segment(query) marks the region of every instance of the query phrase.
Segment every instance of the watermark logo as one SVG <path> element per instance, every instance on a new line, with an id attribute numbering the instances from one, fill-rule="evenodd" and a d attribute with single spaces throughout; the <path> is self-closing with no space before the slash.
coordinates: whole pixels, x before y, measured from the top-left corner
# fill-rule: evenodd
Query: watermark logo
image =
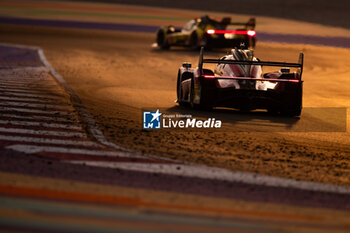
<path id="1" fill-rule="evenodd" d="M 221 128 L 222 124 L 221 120 L 218 120 L 214 118 L 200 119 L 195 118 L 188 114 L 178 114 L 180 113 L 172 114 L 168 114 L 166 113 L 162 114 L 158 108 L 157 111 L 143 111 L 143 129 L 178 129 L 187 128 L 192 129 L 196 128 L 200 129 L 201 128 Z"/>
<path id="2" fill-rule="evenodd" d="M 161 114 L 158 108 L 158 110 L 154 112 L 148 111 L 144 111 L 143 114 L 143 129 L 160 129 L 161 127 L 161 117 L 160 119 Z"/>

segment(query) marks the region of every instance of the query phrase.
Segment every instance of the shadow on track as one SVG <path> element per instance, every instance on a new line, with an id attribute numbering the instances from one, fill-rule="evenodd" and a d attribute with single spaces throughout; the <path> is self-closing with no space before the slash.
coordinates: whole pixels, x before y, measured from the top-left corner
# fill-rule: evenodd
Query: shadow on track
<path id="1" fill-rule="evenodd" d="M 250 132 L 260 131 L 264 132 L 275 131 L 289 131 L 300 121 L 300 117 L 286 117 L 269 113 L 265 111 L 240 111 L 235 109 L 221 108 L 215 108 L 211 110 L 195 110 L 185 107 L 179 106 L 175 106 L 164 110 L 167 114 L 175 114 L 190 115 L 194 118 L 203 119 L 214 118 L 222 121 L 223 125 L 222 130 L 239 131 L 246 131 Z"/>
<path id="2" fill-rule="evenodd" d="M 235 132 L 346 132 L 346 109 L 342 108 L 304 108 L 301 117 L 288 117 L 276 114 L 272 114 L 262 110 L 250 111 L 242 111 L 234 109 L 224 108 L 215 108 L 211 110 L 195 110 L 188 107 L 178 106 L 174 106 L 170 108 L 162 109 L 162 113 L 171 114 L 191 115 L 191 117 L 203 120 L 207 120 L 209 118 L 214 118 L 222 121 L 222 125 L 221 129 L 213 129 L 215 130 Z M 204 130 L 202 129 L 194 129 L 197 130 Z"/>

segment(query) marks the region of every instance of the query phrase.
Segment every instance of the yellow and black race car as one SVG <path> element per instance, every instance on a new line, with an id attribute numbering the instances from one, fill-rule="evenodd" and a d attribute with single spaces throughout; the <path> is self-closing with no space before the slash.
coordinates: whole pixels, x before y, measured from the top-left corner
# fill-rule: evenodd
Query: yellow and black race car
<path id="1" fill-rule="evenodd" d="M 256 35 L 255 28 L 255 18 L 251 18 L 248 22 L 244 23 L 240 22 L 231 22 L 231 18 L 224 18 L 220 21 L 216 21 L 208 16 L 203 16 L 191 20 L 182 28 L 177 28 L 171 25 L 162 27 L 157 31 L 157 43 L 160 48 L 164 49 L 168 49 L 172 46 L 185 46 L 194 49 L 198 49 L 201 47 L 205 47 L 206 49 L 217 48 L 232 48 L 236 47 L 243 48 L 254 48 L 256 43 L 255 36 Z M 243 27 L 229 31 L 230 25 L 239 25 Z"/>

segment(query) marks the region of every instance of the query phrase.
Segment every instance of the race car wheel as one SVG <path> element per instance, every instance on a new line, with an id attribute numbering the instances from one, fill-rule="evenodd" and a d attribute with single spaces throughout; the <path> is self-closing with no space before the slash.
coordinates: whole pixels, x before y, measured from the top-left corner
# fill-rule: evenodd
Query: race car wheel
<path id="1" fill-rule="evenodd" d="M 196 109 L 198 108 L 198 104 L 195 104 L 194 101 L 195 95 L 194 91 L 195 93 L 194 82 L 194 78 L 191 78 L 191 82 L 190 93 L 190 104 L 191 108 Z"/>
<path id="2" fill-rule="evenodd" d="M 177 84 L 177 103 L 181 106 L 183 106 L 185 104 L 182 99 L 182 94 L 183 96 L 182 92 L 183 92 L 181 84 L 182 83 L 180 69 L 178 73 Z"/>
<path id="3" fill-rule="evenodd" d="M 196 50 L 200 48 L 199 44 L 198 43 L 198 36 L 196 32 L 194 32 L 191 34 L 190 41 L 190 45 L 191 49 L 192 49 Z"/>
<path id="4" fill-rule="evenodd" d="M 281 109 L 281 112 L 280 110 L 281 115 L 292 117 L 297 117 L 301 115 L 302 109 L 302 86 L 299 86 L 299 87 L 298 91 L 296 95 L 294 95 L 294 98 L 291 98 L 294 100 L 294 104 L 292 104 Z"/>
<path id="5" fill-rule="evenodd" d="M 194 97 L 195 99 L 194 91 L 195 93 L 194 86 L 194 80 L 195 79 L 191 78 L 191 82 L 190 97 L 190 105 L 192 109 L 203 110 L 211 110 L 212 108 L 213 107 L 206 104 L 207 103 L 202 103 L 202 93 L 200 98 L 201 99 L 201 103 L 199 104 L 194 103 Z M 203 92 L 203 91 L 204 90 L 200 91 Z"/>
<path id="6" fill-rule="evenodd" d="M 170 46 L 166 38 L 165 32 L 163 30 L 159 30 L 157 34 L 157 42 L 158 46 L 162 49 L 169 49 L 170 47 Z"/>

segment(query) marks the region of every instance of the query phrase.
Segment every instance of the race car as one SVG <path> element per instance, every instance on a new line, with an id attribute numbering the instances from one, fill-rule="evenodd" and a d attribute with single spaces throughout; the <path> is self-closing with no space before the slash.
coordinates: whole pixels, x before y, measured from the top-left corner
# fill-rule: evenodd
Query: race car
<path id="1" fill-rule="evenodd" d="M 206 49 L 217 48 L 232 48 L 237 47 L 250 48 L 254 48 L 256 43 L 255 38 L 256 33 L 254 29 L 255 27 L 255 18 L 251 18 L 248 22 L 244 23 L 238 22 L 231 22 L 231 18 L 226 17 L 219 21 L 214 20 L 208 16 L 204 16 L 190 20 L 183 28 L 177 28 L 171 25 L 162 27 L 158 30 L 156 40 L 158 46 L 163 49 L 168 49 L 172 46 L 185 46 L 194 49 L 198 49 L 201 47 L 205 47 Z M 243 27 L 233 30 L 228 30 L 229 25 L 239 25 Z"/>
<path id="2" fill-rule="evenodd" d="M 210 109 L 214 107 L 223 107 L 234 108 L 246 111 L 258 109 L 265 109 L 271 112 L 291 116 L 300 116 L 302 109 L 303 83 L 302 77 L 303 67 L 303 53 L 300 53 L 298 63 L 293 63 L 262 61 L 255 57 L 252 50 L 236 49 L 232 49 L 231 53 L 219 59 L 203 59 L 203 47 L 200 52 L 198 67 L 192 68 L 190 63 L 185 63 L 178 69 L 177 84 L 177 103 L 180 105 L 189 105 L 193 108 L 199 108 Z M 271 72 L 263 73 L 263 66 L 279 67 L 279 70 Z M 216 65 L 214 70 L 202 68 L 205 63 L 211 63 Z M 291 69 L 295 70 L 293 73 Z"/>

